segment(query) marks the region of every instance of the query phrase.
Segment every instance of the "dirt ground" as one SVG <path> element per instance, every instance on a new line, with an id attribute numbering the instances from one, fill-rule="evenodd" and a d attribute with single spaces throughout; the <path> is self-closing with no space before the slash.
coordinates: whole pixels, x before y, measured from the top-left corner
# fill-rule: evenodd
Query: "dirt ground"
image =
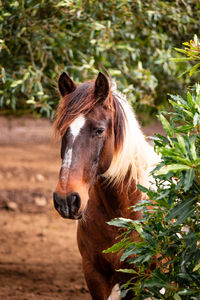
<path id="1" fill-rule="evenodd" d="M 0 117 L 0 299 L 23 300 L 42 299 L 40 300 L 62 299 L 86 300 L 90 298 L 82 273 L 81 261 L 76 242 L 76 223 L 72 220 L 62 219 L 53 208 L 52 197 L 57 181 L 60 164 L 59 145 L 54 143 L 52 131 L 52 124 L 46 120 L 30 119 L 25 118 L 11 119 Z M 146 133 L 150 134 L 155 131 L 155 125 L 147 127 Z"/>

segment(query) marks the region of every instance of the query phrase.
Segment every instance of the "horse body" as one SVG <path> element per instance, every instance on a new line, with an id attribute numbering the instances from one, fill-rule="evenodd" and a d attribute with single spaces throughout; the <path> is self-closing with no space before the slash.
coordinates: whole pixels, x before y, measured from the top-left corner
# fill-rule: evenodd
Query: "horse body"
<path id="1" fill-rule="evenodd" d="M 130 204 L 130 199 L 127 194 L 122 197 L 127 200 L 121 203 L 122 192 L 117 189 L 111 192 L 110 187 L 106 191 L 104 185 L 102 189 L 101 182 L 97 182 L 91 192 L 84 218 L 78 222 L 78 231 L 77 233 L 79 249 L 83 259 L 83 270 L 85 275 L 86 281 L 93 299 L 107 299 L 111 293 L 112 289 L 116 283 L 124 283 L 130 278 L 126 274 L 115 271 L 126 266 L 120 262 L 120 256 L 115 254 L 103 254 L 102 251 L 113 245 L 116 241 L 116 237 L 119 233 L 116 228 L 109 226 L 107 223 L 110 219 L 123 216 L 124 217 L 138 219 L 139 217 L 139 212 L 132 213 L 126 209 Z M 141 200 L 141 194 L 137 190 L 133 192 L 135 201 Z M 131 298 L 132 300 L 132 296 L 128 295 L 127 299 Z M 98 202 L 94 201 L 98 198 Z M 98 221 L 96 218 L 98 215 Z"/>
<path id="2" fill-rule="evenodd" d="M 62 162 L 58 185 L 54 194 L 54 203 L 55 207 L 62 217 L 67 218 L 78 219 L 77 240 L 83 263 L 83 269 L 88 287 L 93 300 L 104 300 L 108 299 L 115 284 L 127 282 L 129 275 L 115 271 L 126 266 L 120 262 L 120 256 L 115 254 L 104 254 L 101 252 L 116 243 L 117 229 L 106 223 L 112 219 L 118 217 L 132 218 L 136 220 L 141 217 L 140 212 L 134 212 L 128 209 L 132 205 L 136 204 L 143 196 L 137 187 L 137 183 L 145 185 L 149 184 L 148 172 L 157 159 L 152 149 L 145 140 L 134 115 L 128 104 L 110 85 L 107 78 L 100 72 L 95 82 L 84 83 L 77 87 L 65 72 L 59 78 L 58 86 L 63 99 L 58 109 L 56 123 L 56 129 L 62 136 L 61 156 Z M 128 293 L 125 299 L 132 299 L 134 294 Z M 137 240 L 138 234 L 134 232 L 132 239 Z"/>

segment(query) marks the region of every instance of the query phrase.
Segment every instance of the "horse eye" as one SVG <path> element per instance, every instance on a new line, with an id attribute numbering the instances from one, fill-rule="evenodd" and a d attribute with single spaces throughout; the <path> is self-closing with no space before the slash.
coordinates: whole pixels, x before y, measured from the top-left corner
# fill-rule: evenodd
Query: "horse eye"
<path id="1" fill-rule="evenodd" d="M 105 130 L 105 128 L 104 127 L 100 127 L 95 129 L 95 134 L 97 137 L 101 137 Z"/>

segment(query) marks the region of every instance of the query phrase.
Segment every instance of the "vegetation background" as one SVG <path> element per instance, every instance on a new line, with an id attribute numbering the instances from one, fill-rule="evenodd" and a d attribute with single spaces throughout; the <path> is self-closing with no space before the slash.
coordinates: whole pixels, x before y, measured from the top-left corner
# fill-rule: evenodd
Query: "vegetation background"
<path id="1" fill-rule="evenodd" d="M 139 116 L 142 112 L 143 121 L 149 116 L 160 111 L 161 107 L 168 108 L 167 93 L 180 95 L 171 97 L 171 118 L 169 123 L 164 112 L 160 116 L 166 135 L 158 135 L 155 141 L 157 151 L 161 156 L 161 163 L 154 175 L 157 187 L 157 192 L 140 187 L 155 202 L 151 212 L 147 209 L 149 202 L 140 203 L 134 209 L 144 210 L 144 219 L 137 222 L 130 220 L 115 220 L 110 224 L 126 229 L 123 239 L 109 250 L 113 252 L 123 251 L 122 259 L 130 259 L 130 269 L 122 270 L 140 278 L 137 285 L 132 285 L 131 281 L 124 286 L 124 296 L 129 288 L 134 289 L 138 299 L 149 297 L 153 299 L 199 300 L 200 272 L 200 226 L 199 222 L 200 190 L 200 86 L 196 85 L 187 94 L 187 87 L 197 81 L 199 64 L 194 61 L 199 60 L 200 44 L 198 39 L 185 44 L 186 48 L 174 53 L 174 47 L 180 47 L 184 41 L 190 41 L 195 34 L 199 35 L 200 1 L 194 0 L 144 0 L 112 0 L 108 1 L 80 0 L 0 0 L 0 110 L 2 114 L 33 114 L 53 118 L 59 99 L 56 88 L 58 75 L 63 71 L 68 72 L 76 82 L 94 78 L 100 70 L 108 73 L 117 80 L 119 89 L 128 96 Z M 136 230 L 141 234 L 141 243 L 135 244 L 129 239 L 129 232 Z M 158 263 L 153 273 L 147 272 L 156 258 Z M 188 70 L 193 79 L 178 76 Z M 172 62 L 171 57 L 178 63 Z M 135 255 L 131 262 L 131 255 Z"/>
<path id="2" fill-rule="evenodd" d="M 170 61 L 170 57 L 174 56 L 173 48 L 181 45 L 183 41 L 191 39 L 199 30 L 200 2 L 195 0 L 167 0 L 163 1 L 155 0 L 142 1 L 138 0 L 112 0 L 108 1 L 80 0 L 63 0 L 59 1 L 53 0 L 0 0 L 0 108 L 2 112 L 12 114 L 32 113 L 52 117 L 59 98 L 56 89 L 58 75 L 65 69 L 77 82 L 93 78 L 100 70 L 105 72 L 105 68 L 116 79 L 120 90 L 128 95 L 138 113 L 144 112 L 150 115 L 158 110 L 162 104 L 166 102 L 166 96 L 167 92 L 184 94 L 187 79 L 176 77 L 186 68 L 181 64 L 174 64 Z"/>

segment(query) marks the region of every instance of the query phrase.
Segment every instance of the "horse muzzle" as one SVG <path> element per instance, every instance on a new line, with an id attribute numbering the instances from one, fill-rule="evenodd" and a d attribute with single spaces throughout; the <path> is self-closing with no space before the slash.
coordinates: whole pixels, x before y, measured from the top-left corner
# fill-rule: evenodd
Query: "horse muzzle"
<path id="1" fill-rule="evenodd" d="M 55 208 L 63 218 L 75 219 L 79 219 L 82 217 L 82 213 L 79 213 L 79 211 L 81 204 L 81 199 L 79 194 L 77 193 L 72 193 L 68 195 L 65 199 L 61 198 L 57 192 L 54 192 L 53 195 L 54 204 Z"/>

